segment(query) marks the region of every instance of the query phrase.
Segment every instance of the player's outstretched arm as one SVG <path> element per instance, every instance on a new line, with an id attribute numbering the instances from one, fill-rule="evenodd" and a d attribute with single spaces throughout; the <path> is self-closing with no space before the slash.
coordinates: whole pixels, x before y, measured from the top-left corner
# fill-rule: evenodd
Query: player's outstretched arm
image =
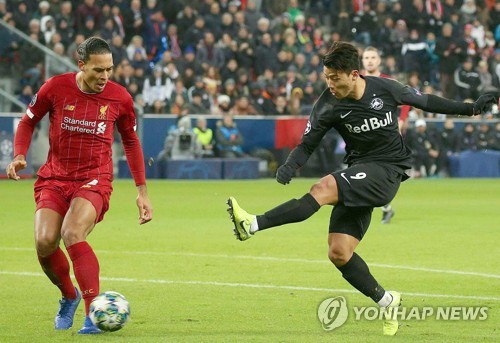
<path id="1" fill-rule="evenodd" d="M 21 170 L 26 168 L 27 164 L 26 160 L 24 155 L 17 155 L 11 163 L 7 166 L 6 171 L 8 178 L 16 181 L 20 179 L 20 176 L 17 175 L 17 172 Z"/>
<path id="2" fill-rule="evenodd" d="M 136 201 L 139 211 L 139 224 L 141 225 L 146 223 L 152 220 L 153 213 L 153 209 L 147 193 L 147 189 L 146 185 L 137 186 L 138 194 Z"/>

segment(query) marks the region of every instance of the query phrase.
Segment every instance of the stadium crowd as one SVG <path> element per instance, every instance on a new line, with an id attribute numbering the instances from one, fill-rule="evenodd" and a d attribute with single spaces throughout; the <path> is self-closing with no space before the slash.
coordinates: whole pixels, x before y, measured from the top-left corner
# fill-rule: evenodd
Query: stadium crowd
<path id="1" fill-rule="evenodd" d="M 14 0 L 10 1 L 0 0 L 0 18 L 52 50 L 62 58 L 76 63 L 76 48 L 87 37 L 97 35 L 107 40 L 112 47 L 115 69 L 113 79 L 127 88 L 137 104 L 147 113 L 184 115 L 188 114 L 279 115 L 306 115 L 324 88 L 321 57 L 332 40 L 353 41 L 361 51 L 368 46 L 377 47 L 383 59 L 381 72 L 423 91 L 466 102 L 485 92 L 498 92 L 500 88 L 500 0 L 494 0 L 351 0 L 289 0 L 283 1 L 261 0 L 171 0 L 167 1 L 151 0 Z M 26 104 L 48 76 L 68 71 L 67 67 L 51 57 L 45 65 L 45 54 L 2 27 L 0 31 L 0 61 L 2 74 L 21 75 L 17 98 Z M 413 119 L 445 118 L 438 114 L 411 111 L 408 116 Z M 499 116 L 497 110 L 488 115 L 490 119 Z M 491 134 L 498 133 L 498 126 L 490 128 Z"/>

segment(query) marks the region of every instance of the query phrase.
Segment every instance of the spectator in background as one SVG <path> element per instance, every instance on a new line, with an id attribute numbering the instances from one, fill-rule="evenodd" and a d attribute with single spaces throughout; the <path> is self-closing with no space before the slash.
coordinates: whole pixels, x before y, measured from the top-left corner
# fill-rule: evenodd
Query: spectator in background
<path id="1" fill-rule="evenodd" d="M 5 76 L 9 76 L 13 73 L 15 65 L 15 61 L 17 57 L 17 52 L 22 45 L 20 37 L 12 32 L 3 27 L 0 27 L 0 71 L 1 75 Z M 7 23 L 14 28 L 15 24 L 14 19 L 8 19 Z"/>
<path id="2" fill-rule="evenodd" d="M 29 85 L 24 85 L 22 88 L 21 93 L 17 96 L 17 100 L 18 100 L 25 105 L 23 108 L 18 108 L 20 107 L 15 104 L 13 104 L 11 110 L 13 112 L 25 112 L 34 95 L 33 88 Z"/>
<path id="3" fill-rule="evenodd" d="M 254 107 L 258 114 L 263 114 L 267 115 L 272 114 L 275 108 L 271 98 L 265 91 L 265 84 L 262 82 L 253 82 L 250 86 L 250 95 L 249 97 L 251 105 Z"/>
<path id="4" fill-rule="evenodd" d="M 30 42 L 23 41 L 19 52 L 22 71 L 21 85 L 30 85 L 34 89 L 39 90 L 37 89 L 41 86 L 42 80 L 41 78 L 45 57 L 44 53 L 38 49 L 34 49 Z M 42 44 L 44 43 L 39 41 L 40 36 L 34 32 L 30 34 L 30 38 L 38 43 Z"/>
<path id="5" fill-rule="evenodd" d="M 442 30 L 442 36 L 437 40 L 435 52 L 439 59 L 440 85 L 440 89 L 444 97 L 454 99 L 457 91 L 453 78 L 455 70 L 459 67 L 461 62 L 465 59 L 466 55 L 467 46 L 466 42 L 460 39 L 456 38 L 457 33 L 453 31 L 453 26 L 449 23 L 444 23 Z"/>
<path id="6" fill-rule="evenodd" d="M 143 33 L 145 49 L 148 55 L 149 59 L 155 61 L 161 58 L 162 53 L 167 49 L 167 40 L 166 38 L 168 34 L 167 29 L 168 24 L 163 16 L 161 9 L 155 9 L 148 15 L 146 15 L 145 20 L 144 35 Z"/>
<path id="7" fill-rule="evenodd" d="M 49 2 L 45 0 L 38 2 L 38 9 L 33 13 L 32 17 L 40 20 L 45 16 L 50 16 L 52 13 Z"/>
<path id="8" fill-rule="evenodd" d="M 170 114 L 174 114 L 178 116 L 183 116 L 188 114 L 189 112 L 189 105 L 187 102 L 186 98 L 181 94 L 176 94 L 174 98 L 169 102 L 171 103 L 170 110 Z"/>
<path id="9" fill-rule="evenodd" d="M 72 62 L 65 54 L 65 49 L 63 43 L 58 43 L 53 47 L 53 51 L 58 58 L 57 59 L 51 56 L 52 55 L 47 55 L 47 62 L 48 70 L 46 70 L 47 76 L 48 77 L 68 72 L 73 71 L 70 66 Z M 61 62 L 60 60 L 66 60 L 67 64 Z"/>
<path id="10" fill-rule="evenodd" d="M 113 57 L 113 61 L 114 65 L 117 65 L 124 61 L 128 60 L 128 57 L 126 49 L 123 44 L 123 40 L 121 36 L 119 35 L 114 35 L 111 40 L 110 47 L 112 51 Z"/>
<path id="11" fill-rule="evenodd" d="M 213 114 L 221 115 L 228 114 L 229 114 L 232 106 L 231 105 L 231 99 L 228 95 L 224 94 L 222 94 L 218 96 L 217 101 L 217 107 Z"/>
<path id="12" fill-rule="evenodd" d="M 222 22 L 221 15 L 220 6 L 218 2 L 211 3 L 209 8 L 209 12 L 204 15 L 205 23 L 206 32 L 210 32 L 214 35 L 214 39 L 217 40 L 221 37 L 221 28 Z"/>
<path id="13" fill-rule="evenodd" d="M 415 29 L 411 29 L 410 34 L 408 40 L 403 43 L 401 53 L 403 61 L 403 72 L 408 73 L 416 72 L 421 80 L 427 80 L 427 73 L 426 64 L 428 60 L 428 47 L 426 43 L 422 37 L 421 39 L 419 32 Z"/>
<path id="14" fill-rule="evenodd" d="M 32 14 L 28 12 L 28 8 L 26 2 L 24 1 L 18 1 L 17 6 L 14 11 L 12 17 L 13 18 L 17 28 L 23 32 L 28 34 L 29 22 L 32 18 Z M 5 1 L 4 4 L 5 6 Z"/>
<path id="15" fill-rule="evenodd" d="M 142 36 L 144 28 L 145 22 L 145 15 L 141 7 L 141 0 L 131 0 L 130 7 L 125 9 L 123 13 L 123 19 L 125 34 L 125 41 L 127 45 L 130 39 L 135 36 Z"/>
<path id="16" fill-rule="evenodd" d="M 178 34 L 184 38 L 185 34 L 190 27 L 194 25 L 197 16 L 197 12 L 193 9 L 193 7 L 188 4 L 186 4 L 181 12 L 178 12 L 176 16 L 176 22 L 178 29 Z"/>
<path id="17" fill-rule="evenodd" d="M 252 105 L 250 101 L 249 96 L 245 95 L 240 95 L 231 109 L 230 112 L 233 115 L 255 115 L 259 114 L 259 113 L 256 108 Z"/>
<path id="18" fill-rule="evenodd" d="M 202 106 L 206 109 L 210 109 L 211 106 L 210 97 L 208 93 L 205 88 L 205 83 L 202 76 L 200 75 L 195 77 L 194 81 L 194 85 L 188 89 L 188 94 L 189 102 L 193 104 L 193 98 L 195 93 L 199 94 L 201 98 L 203 104 Z"/>
<path id="19" fill-rule="evenodd" d="M 156 100 L 152 103 L 154 104 L 150 107 L 145 109 L 147 113 L 154 114 L 166 114 L 170 112 L 169 110 L 169 106 L 168 102 L 159 100 Z"/>
<path id="20" fill-rule="evenodd" d="M 197 47 L 199 43 L 203 40 L 206 30 L 204 17 L 198 16 L 195 20 L 194 24 L 188 28 L 183 38 L 183 44 L 184 44 L 183 48 L 187 48 L 188 46 L 193 47 Z"/>
<path id="21" fill-rule="evenodd" d="M 55 14 L 56 28 L 58 33 L 61 34 L 62 43 L 67 47 L 71 44 L 75 34 L 75 18 L 73 14 L 73 7 L 71 1 L 62 1 L 60 8 L 60 12 Z"/>
<path id="22" fill-rule="evenodd" d="M 243 137 L 236 124 L 233 119 L 233 116 L 230 114 L 224 114 L 222 120 L 217 122 L 216 133 L 216 142 L 217 150 L 219 157 L 226 158 L 233 158 L 244 157 L 245 155 L 242 148 L 243 142 Z"/>
<path id="23" fill-rule="evenodd" d="M 477 98 L 479 95 L 479 91 L 478 91 L 481 81 L 479 74 L 473 69 L 474 63 L 471 57 L 467 57 L 460 67 L 455 70 L 454 75 L 454 82 L 456 87 L 458 91 L 458 96 L 460 100 L 473 99 Z"/>
<path id="24" fill-rule="evenodd" d="M 184 74 L 187 68 L 191 69 L 196 75 L 201 75 L 203 72 L 203 68 L 201 64 L 196 58 L 195 50 L 193 46 L 189 46 L 185 48 L 183 58 L 179 59 L 181 60 L 176 61 L 176 64 L 180 72 Z"/>
<path id="25" fill-rule="evenodd" d="M 481 94 L 491 92 L 496 93 L 494 92 L 498 92 L 498 88 L 493 85 L 493 77 L 489 70 L 488 62 L 483 60 L 478 62 L 477 70 L 478 76 L 479 74 L 480 83 L 478 88 L 478 92 Z"/>
<path id="26" fill-rule="evenodd" d="M 100 28 L 100 14 L 101 10 L 100 9 L 95 2 L 95 0 L 84 0 L 78 7 L 75 14 L 76 20 L 76 28 L 77 32 L 81 32 L 86 28 L 86 23 L 90 18 L 94 23 L 96 28 Z"/>
<path id="27" fill-rule="evenodd" d="M 215 67 L 220 70 L 224 64 L 224 55 L 222 51 L 219 47 L 215 45 L 215 38 L 213 32 L 205 32 L 204 38 L 197 48 L 196 58 L 202 66 L 205 71 L 211 66 Z"/>
<path id="28" fill-rule="evenodd" d="M 408 146 L 412 151 L 414 161 L 413 169 L 414 167 L 414 176 L 417 177 L 434 176 L 437 170 L 436 162 L 439 155 L 439 146 L 437 141 L 427 131 L 427 125 L 424 119 L 418 119 L 415 123 L 415 130 L 408 130 L 405 140 Z"/>
<path id="29" fill-rule="evenodd" d="M 130 62 L 134 59 L 134 54 L 138 52 L 144 57 L 142 58 L 147 59 L 147 54 L 145 49 L 143 45 L 143 39 L 140 35 L 136 35 L 131 38 L 129 43 L 126 48 L 127 56 Z"/>
<path id="30" fill-rule="evenodd" d="M 468 122 L 469 123 L 465 123 L 462 131 L 460 135 L 460 140 L 459 147 L 460 151 L 471 150 L 475 150 L 477 147 L 477 136 L 476 134 L 474 125 L 472 123 Z"/>
<path id="31" fill-rule="evenodd" d="M 460 136 L 456 130 L 455 125 L 453 119 L 449 118 L 445 120 L 443 128 L 439 133 L 439 149 L 440 153 L 437 162 L 437 169 L 441 172 L 443 176 L 449 176 L 449 157 L 457 154 L 460 150 Z"/>
<path id="32" fill-rule="evenodd" d="M 182 53 L 181 44 L 182 46 L 181 38 L 178 34 L 178 30 L 176 25 L 174 24 L 169 24 L 167 30 L 167 42 L 168 48 L 171 53 L 173 59 L 176 60 L 182 57 Z"/>
<path id="33" fill-rule="evenodd" d="M 288 107 L 287 101 L 285 97 L 281 95 L 278 95 L 275 100 L 275 109 L 273 114 L 276 115 L 291 115 L 291 114 Z"/>
<path id="34" fill-rule="evenodd" d="M 145 102 L 147 106 L 151 107 L 156 100 L 165 101 L 167 100 L 166 83 L 167 76 L 163 72 L 161 67 L 158 66 L 154 68 L 153 75 L 145 79 L 144 84 L 143 93 Z"/>
<path id="35" fill-rule="evenodd" d="M 264 33 L 260 42 L 255 52 L 255 57 L 254 70 L 257 75 L 263 75 L 266 68 L 276 71 L 278 67 L 276 64 L 276 57 L 277 52 L 275 48 L 272 43 L 272 36 L 268 33 Z"/>
<path id="36" fill-rule="evenodd" d="M 486 150 L 493 149 L 497 146 L 497 142 L 495 142 L 495 135 L 490 126 L 487 122 L 483 121 L 479 125 L 478 129 L 476 133 L 477 138 L 476 141 L 476 149 L 479 150 Z"/>
<path id="37" fill-rule="evenodd" d="M 203 93 L 199 91 L 195 90 L 192 94 L 191 97 L 191 101 L 188 107 L 188 113 L 191 114 L 210 114 L 210 107 L 206 107 L 204 104 L 203 99 Z"/>
<path id="38" fill-rule="evenodd" d="M 78 57 L 77 49 L 80 44 L 85 40 L 85 36 L 82 34 L 76 34 L 73 41 L 72 42 L 68 47 L 66 50 L 66 55 L 76 64 L 79 58 Z"/>
<path id="39" fill-rule="evenodd" d="M 215 157 L 215 150 L 214 152 L 215 145 L 215 139 L 213 131 L 207 125 L 207 121 L 205 117 L 199 116 L 196 122 L 196 126 L 193 130 L 199 143 L 201 146 L 201 157 L 205 158 L 210 157 Z"/>

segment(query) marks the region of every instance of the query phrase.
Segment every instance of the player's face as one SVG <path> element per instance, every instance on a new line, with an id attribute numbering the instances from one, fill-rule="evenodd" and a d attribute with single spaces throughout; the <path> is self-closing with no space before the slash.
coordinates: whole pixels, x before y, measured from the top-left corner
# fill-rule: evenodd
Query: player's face
<path id="1" fill-rule="evenodd" d="M 359 73 L 359 71 L 355 70 L 350 73 L 339 71 L 324 67 L 323 70 L 326 82 L 331 93 L 338 99 L 348 98 L 354 96 L 355 84 L 355 80 Z"/>
<path id="2" fill-rule="evenodd" d="M 380 57 L 376 51 L 365 51 L 363 54 L 362 59 L 362 63 L 364 68 L 369 74 L 375 72 L 377 72 L 379 67 L 381 63 L 381 61 Z"/>
<path id="3" fill-rule="evenodd" d="M 79 65 L 82 77 L 80 86 L 83 91 L 93 93 L 101 93 L 104 89 L 113 71 L 113 62 L 111 54 L 92 54 L 87 62 L 79 61 Z"/>

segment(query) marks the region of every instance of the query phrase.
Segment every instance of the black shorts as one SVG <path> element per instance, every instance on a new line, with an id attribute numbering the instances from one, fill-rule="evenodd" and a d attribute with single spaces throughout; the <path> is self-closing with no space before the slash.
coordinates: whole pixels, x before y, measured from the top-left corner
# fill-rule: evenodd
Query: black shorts
<path id="1" fill-rule="evenodd" d="M 399 173 L 390 165 L 383 163 L 374 162 L 370 163 L 358 164 L 345 169 L 332 173 L 337 183 L 339 198 L 338 204 L 333 208 L 330 220 L 329 233 L 345 233 L 361 240 L 368 228 L 370 223 L 373 208 L 383 206 L 391 202 L 398 190 L 404 174 Z"/>

